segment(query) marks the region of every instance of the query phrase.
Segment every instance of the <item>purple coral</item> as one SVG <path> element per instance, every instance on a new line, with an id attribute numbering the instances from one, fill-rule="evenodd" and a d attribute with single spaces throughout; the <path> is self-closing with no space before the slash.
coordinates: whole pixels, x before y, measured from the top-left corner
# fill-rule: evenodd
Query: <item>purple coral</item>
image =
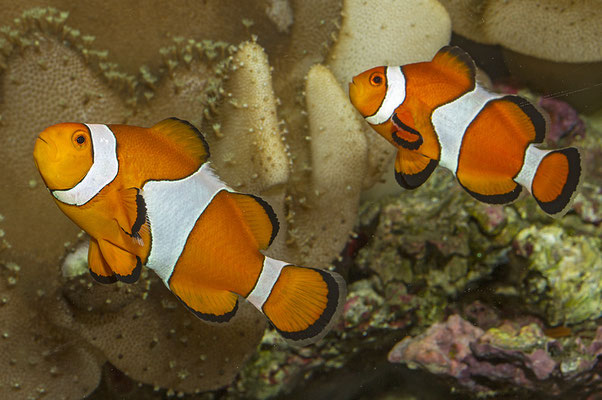
<path id="1" fill-rule="evenodd" d="M 558 143 L 564 136 L 570 139 L 577 138 L 583 138 L 585 135 L 585 125 L 574 108 L 564 101 L 548 97 L 541 97 L 537 103 L 548 113 L 550 120 L 550 126 L 546 137 L 549 142 Z"/>
<path id="2" fill-rule="evenodd" d="M 524 325 L 506 321 L 501 326 L 485 331 L 471 324 L 457 315 L 452 315 L 446 321 L 432 325 L 425 333 L 415 337 L 407 337 L 393 347 L 389 354 L 389 361 L 395 363 L 404 363 L 411 368 L 420 367 L 436 375 L 452 377 L 465 389 L 476 394 L 530 392 L 535 391 L 550 395 L 589 394 L 600 390 L 600 382 L 596 370 L 598 363 L 598 356 L 602 355 L 602 327 L 598 328 L 595 337 L 589 345 L 584 345 L 579 337 L 566 338 L 563 343 L 545 335 L 542 329 L 535 323 Z M 553 356 L 550 352 L 552 348 L 558 353 Z"/>

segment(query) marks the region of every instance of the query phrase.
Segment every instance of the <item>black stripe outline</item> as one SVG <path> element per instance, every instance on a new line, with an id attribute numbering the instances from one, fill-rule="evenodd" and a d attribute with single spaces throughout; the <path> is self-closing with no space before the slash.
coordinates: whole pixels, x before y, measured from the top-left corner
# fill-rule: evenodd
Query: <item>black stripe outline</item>
<path id="1" fill-rule="evenodd" d="M 116 279 L 122 282 L 127 283 L 129 284 L 134 283 L 139 279 L 141 273 L 142 265 L 141 260 L 137 255 L 136 258 L 136 266 L 129 275 L 121 275 L 114 272 L 114 277 L 115 275 Z"/>
<path id="2" fill-rule="evenodd" d="M 512 191 L 506 193 L 491 195 L 486 195 L 471 191 L 471 190 L 464 186 L 457 176 L 456 177 L 458 182 L 462 188 L 474 198 L 482 202 L 490 204 L 507 204 L 512 202 L 516 200 L 520 195 L 522 191 L 522 186 L 514 182 L 516 186 Z"/>
<path id="3" fill-rule="evenodd" d="M 442 145 L 440 138 L 432 121 L 432 114 L 438 109 L 448 104 L 450 104 L 458 100 L 469 93 L 475 91 L 477 87 L 476 72 L 476 64 L 469 54 L 458 46 L 449 46 L 449 45 L 441 48 L 437 53 L 433 59 L 441 52 L 444 51 L 453 55 L 468 67 L 470 71 L 472 85 L 464 92 L 455 98 L 449 100 L 449 101 L 442 104 L 433 109 L 428 118 L 429 122 L 437 140 L 439 147 L 439 157 L 441 153 Z"/>
<path id="4" fill-rule="evenodd" d="M 272 229 L 271 236 L 268 245 L 269 247 L 277 235 L 279 231 L 280 226 L 278 218 L 271 205 L 260 197 L 252 194 L 245 194 L 251 197 L 257 201 L 261 205 L 265 211 L 272 225 Z M 233 192 L 236 193 L 241 194 L 243 193 Z"/>
<path id="5" fill-rule="evenodd" d="M 117 282 L 117 277 L 113 274 L 114 275 L 105 276 L 97 274 L 91 269 L 89 269 L 89 271 L 92 277 L 98 282 L 104 284 L 111 284 Z"/>
<path id="6" fill-rule="evenodd" d="M 177 299 L 191 312 L 197 317 L 204 321 L 208 322 L 217 323 L 224 323 L 230 321 L 237 311 L 238 310 L 239 302 L 238 297 L 234 306 L 232 310 L 225 313 L 226 314 L 219 315 L 211 313 L 204 313 L 196 310 L 191 307 L 176 294 L 172 292 Z"/>

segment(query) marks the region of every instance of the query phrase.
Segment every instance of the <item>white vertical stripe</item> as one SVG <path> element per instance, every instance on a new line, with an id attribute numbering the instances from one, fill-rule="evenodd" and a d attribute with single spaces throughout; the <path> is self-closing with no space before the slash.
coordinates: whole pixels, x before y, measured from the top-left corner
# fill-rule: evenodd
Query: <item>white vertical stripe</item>
<path id="1" fill-rule="evenodd" d="M 230 190 L 214 173 L 208 162 L 202 165 L 194 174 L 179 180 L 171 181 L 149 181 L 143 187 L 142 195 L 146 205 L 152 241 L 151 250 L 146 263 L 147 267 L 154 270 L 167 286 L 174 268 L 197 221 L 217 193 L 222 190 Z"/>
<path id="2" fill-rule="evenodd" d="M 267 257 L 265 257 L 262 270 L 254 288 L 247 297 L 247 300 L 254 305 L 258 309 L 263 312 L 262 308 L 265 302 L 271 293 L 273 287 L 279 278 L 282 268 L 291 264 Z"/>
<path id="3" fill-rule="evenodd" d="M 483 108 L 487 102 L 493 99 L 502 97 L 505 95 L 492 93 L 483 88 L 477 84 L 475 89 L 463 95 L 457 99 L 451 102 L 441 106 L 434 110 L 431 119 L 439 140 L 441 148 L 441 154 L 440 165 L 447 168 L 456 174 L 457 170 L 459 154 L 465 132 L 474 119 Z"/>
<path id="4" fill-rule="evenodd" d="M 542 160 L 550 151 L 538 149 L 534 144 L 530 144 L 527 148 L 525 154 L 523 165 L 519 173 L 514 180 L 521 185 L 527 188 L 532 193 L 532 183 L 538 167 Z"/>
<path id="5" fill-rule="evenodd" d="M 387 90 L 384 99 L 377 112 L 373 115 L 365 118 L 368 123 L 375 125 L 381 124 L 389 119 L 392 115 L 396 108 L 404 102 L 406 93 L 406 82 L 405 77 L 400 66 L 393 67 L 386 67 Z"/>
<path id="6" fill-rule="evenodd" d="M 106 125 L 98 124 L 84 124 L 89 128 L 92 142 L 93 156 L 93 162 L 91 167 L 84 178 L 76 185 L 72 188 L 67 190 L 57 190 L 51 191 L 55 198 L 64 203 L 79 206 L 88 202 L 116 177 L 118 172 L 119 167 L 116 150 L 116 140 L 114 134 Z"/>

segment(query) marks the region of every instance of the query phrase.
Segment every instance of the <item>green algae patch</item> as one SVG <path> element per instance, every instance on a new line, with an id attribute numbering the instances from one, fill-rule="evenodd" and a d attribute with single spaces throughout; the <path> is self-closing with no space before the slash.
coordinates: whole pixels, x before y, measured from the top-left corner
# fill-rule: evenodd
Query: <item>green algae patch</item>
<path id="1" fill-rule="evenodd" d="M 530 274 L 526 281 L 526 300 L 545 316 L 549 324 L 553 326 L 560 324 L 574 324 L 602 317 L 602 293 L 599 287 L 602 280 L 602 241 L 597 237 L 572 234 L 561 227 L 555 226 L 538 227 L 530 226 L 519 233 L 515 239 L 520 252 L 530 252 L 528 266 Z"/>

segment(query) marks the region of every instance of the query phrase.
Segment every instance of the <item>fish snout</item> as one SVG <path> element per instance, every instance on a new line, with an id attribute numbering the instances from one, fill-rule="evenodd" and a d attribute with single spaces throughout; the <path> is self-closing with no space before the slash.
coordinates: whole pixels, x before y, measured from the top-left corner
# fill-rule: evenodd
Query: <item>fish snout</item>
<path id="1" fill-rule="evenodd" d="M 55 161 L 57 157 L 57 149 L 55 144 L 51 141 L 47 141 L 40 135 L 36 140 L 34 147 L 33 156 L 35 161 L 39 168 L 42 163 Z"/>
<path id="2" fill-rule="evenodd" d="M 355 82 L 355 78 L 353 78 L 351 82 L 349 84 L 349 96 L 352 103 L 355 107 L 358 97 L 358 88 Z"/>

